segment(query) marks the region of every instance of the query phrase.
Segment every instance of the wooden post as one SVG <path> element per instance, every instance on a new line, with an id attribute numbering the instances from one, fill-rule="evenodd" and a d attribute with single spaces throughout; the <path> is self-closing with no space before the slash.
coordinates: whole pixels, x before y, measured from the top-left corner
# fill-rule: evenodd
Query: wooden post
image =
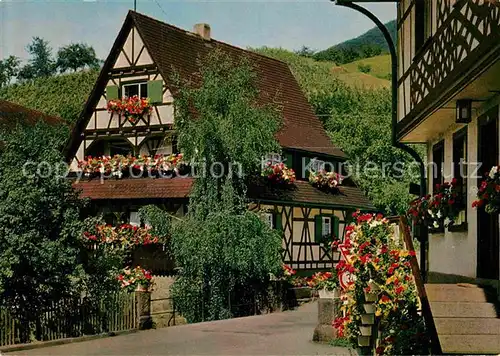
<path id="1" fill-rule="evenodd" d="M 148 329 L 152 328 L 151 305 L 151 292 L 147 291 L 136 291 L 136 303 L 137 307 L 136 310 L 137 314 L 136 323 L 136 327 L 141 330 Z"/>

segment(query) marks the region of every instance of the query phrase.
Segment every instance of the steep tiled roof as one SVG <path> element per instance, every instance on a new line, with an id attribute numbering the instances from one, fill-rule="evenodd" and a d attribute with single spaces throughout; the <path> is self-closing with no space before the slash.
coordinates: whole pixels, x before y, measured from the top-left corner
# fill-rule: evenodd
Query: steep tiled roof
<path id="1" fill-rule="evenodd" d="M 42 113 L 8 101 L 0 100 L 0 124 L 9 126 L 11 125 L 15 125 L 16 122 L 23 120 L 29 124 L 34 124 L 39 121 L 42 120 L 51 125 L 59 125 L 65 122 L 62 119 Z"/>
<path id="2" fill-rule="evenodd" d="M 289 68 L 286 64 L 280 61 L 214 40 L 206 40 L 199 36 L 192 33 L 167 24 L 136 12 L 130 11 L 99 76 L 98 82 L 75 129 L 67 154 L 74 154 L 81 139 L 80 133 L 84 128 L 101 93 L 104 89 L 107 74 L 116 59 L 130 29 L 135 26 L 152 58 L 156 64 L 165 81 L 169 82 L 175 70 L 184 79 L 190 78 L 199 71 L 199 58 L 203 58 L 211 50 L 218 49 L 236 58 L 241 57 L 247 57 L 256 71 L 258 84 L 260 91 L 260 99 L 263 104 L 272 100 L 283 108 L 283 126 L 276 136 L 282 147 L 298 149 L 323 154 L 346 158 L 345 154 L 331 143 L 320 121 L 314 114 L 311 108 Z M 175 88 L 169 83 L 172 90 L 175 98 Z"/>
<path id="3" fill-rule="evenodd" d="M 188 198 L 193 180 L 192 178 L 157 179 L 145 178 L 137 179 L 109 180 L 101 181 L 97 179 L 75 183 L 74 187 L 81 191 L 81 196 L 95 200 L 130 199 L 159 199 Z M 295 203 L 302 203 L 321 206 L 337 206 L 349 208 L 356 208 L 372 210 L 374 207 L 358 188 L 345 186 L 341 187 L 341 194 L 335 195 L 318 190 L 305 181 L 295 181 L 295 187 L 288 189 L 273 188 L 267 185 L 252 184 L 249 189 L 249 197 L 254 200 Z"/>

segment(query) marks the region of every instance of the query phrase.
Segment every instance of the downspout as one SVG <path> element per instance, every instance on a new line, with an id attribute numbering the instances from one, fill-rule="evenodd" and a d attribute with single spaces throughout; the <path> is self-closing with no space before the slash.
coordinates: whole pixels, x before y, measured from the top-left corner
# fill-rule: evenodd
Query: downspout
<path id="1" fill-rule="evenodd" d="M 338 0 L 333 0 L 335 4 L 356 10 L 364 15 L 374 22 L 377 27 L 382 33 L 388 45 L 391 58 L 391 67 L 392 71 L 391 80 L 392 106 L 391 134 L 392 138 L 391 141 L 393 146 L 406 152 L 419 164 L 420 178 L 420 197 L 424 197 L 427 193 L 425 169 L 425 164 L 417 152 L 412 148 L 405 144 L 398 141 L 396 133 L 397 119 L 397 95 L 398 85 L 397 81 L 398 67 L 396 48 L 389 32 L 386 27 L 375 15 L 365 8 L 350 1 Z M 420 268 L 424 283 L 427 279 L 426 260 L 426 255 L 428 236 L 427 227 L 423 224 L 420 225 Z"/>

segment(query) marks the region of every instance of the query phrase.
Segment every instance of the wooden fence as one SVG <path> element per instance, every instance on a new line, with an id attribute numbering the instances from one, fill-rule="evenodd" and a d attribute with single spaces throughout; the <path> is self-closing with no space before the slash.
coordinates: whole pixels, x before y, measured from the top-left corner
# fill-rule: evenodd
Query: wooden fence
<path id="1" fill-rule="evenodd" d="M 27 322 L 15 318 L 5 309 L 0 309 L 0 347 L 22 343 L 28 343 L 36 341 L 45 341 L 120 331 L 137 329 L 137 310 L 135 294 L 119 293 L 97 303 L 82 299 L 62 300 L 53 304 L 39 314 L 36 320 Z"/>

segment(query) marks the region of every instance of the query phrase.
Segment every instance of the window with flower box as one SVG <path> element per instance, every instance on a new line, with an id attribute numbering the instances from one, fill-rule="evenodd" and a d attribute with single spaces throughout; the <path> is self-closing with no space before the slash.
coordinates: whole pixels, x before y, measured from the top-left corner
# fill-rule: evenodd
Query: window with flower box
<path id="1" fill-rule="evenodd" d="M 277 213 L 267 212 L 263 214 L 265 220 L 270 228 L 278 230 L 282 230 L 282 217 L 280 213 Z"/>
<path id="2" fill-rule="evenodd" d="M 122 85 L 122 96 L 129 97 L 136 96 L 136 95 L 140 98 L 147 98 L 148 96 L 148 87 L 147 82 L 142 82 L 138 83 L 127 83 Z"/>
<path id="3" fill-rule="evenodd" d="M 161 103 L 163 100 L 163 80 L 157 80 L 147 81 L 141 80 L 143 81 L 138 81 L 122 82 L 121 86 L 113 85 L 107 86 L 106 91 L 106 97 L 107 101 L 119 99 L 123 97 L 132 97 L 136 95 L 140 98 L 149 98 L 150 103 Z"/>

